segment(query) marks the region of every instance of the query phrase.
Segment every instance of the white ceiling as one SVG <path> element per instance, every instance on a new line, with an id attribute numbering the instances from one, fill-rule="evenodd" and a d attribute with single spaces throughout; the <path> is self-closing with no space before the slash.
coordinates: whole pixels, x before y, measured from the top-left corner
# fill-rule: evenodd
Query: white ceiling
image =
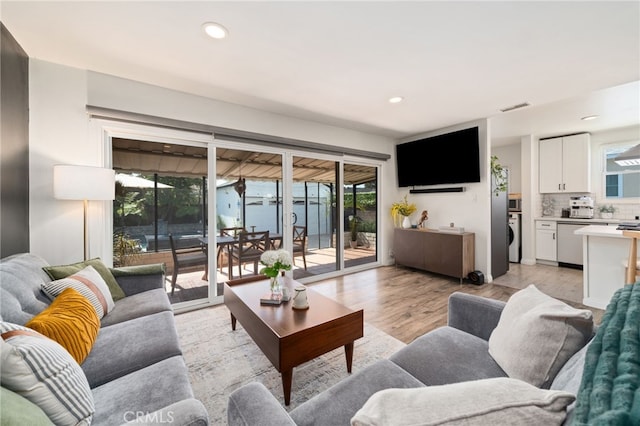
<path id="1" fill-rule="evenodd" d="M 144 82 L 300 118 L 401 138 L 484 117 L 494 117 L 491 126 L 494 145 L 510 144 L 526 133 L 542 137 L 582 131 L 594 131 L 640 124 L 640 2 L 538 2 L 437 1 L 241 2 L 189 2 L 113 1 L 109 2 L 1 1 L 0 18 L 30 57 Z M 222 23 L 231 33 L 225 41 L 209 40 L 200 28 L 207 20 Z M 531 107 L 502 114 L 499 109 L 528 101 Z M 390 96 L 403 96 L 406 101 L 394 105 L 387 102 Z M 579 117 L 600 114 L 600 119 L 584 122 Z"/>

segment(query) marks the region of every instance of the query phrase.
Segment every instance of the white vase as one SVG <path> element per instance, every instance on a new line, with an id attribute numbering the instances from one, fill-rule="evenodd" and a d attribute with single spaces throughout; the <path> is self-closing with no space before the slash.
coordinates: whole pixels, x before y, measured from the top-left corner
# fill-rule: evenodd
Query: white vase
<path id="1" fill-rule="evenodd" d="M 402 227 L 406 229 L 407 228 L 411 228 L 411 222 L 408 216 L 405 216 L 402 222 Z"/>

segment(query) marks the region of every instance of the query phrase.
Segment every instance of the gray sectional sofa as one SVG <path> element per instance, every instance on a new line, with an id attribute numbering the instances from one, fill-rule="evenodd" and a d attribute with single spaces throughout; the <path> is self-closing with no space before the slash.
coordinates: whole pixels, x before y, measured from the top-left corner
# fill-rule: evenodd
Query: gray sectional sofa
<path id="1" fill-rule="evenodd" d="M 143 424 L 208 425 L 208 415 L 202 403 L 194 398 L 178 339 L 172 309 L 164 289 L 164 265 L 139 267 L 132 267 L 112 270 L 113 275 L 126 296 L 115 302 L 115 308 L 102 319 L 97 338 L 88 356 L 80 366 L 86 376 L 95 404 L 95 411 L 91 425 L 116 425 L 126 423 Z M 52 302 L 41 292 L 41 283 L 52 280 L 43 269 L 49 264 L 43 259 L 33 254 L 19 254 L 0 260 L 0 321 L 23 325 Z"/>
<path id="2" fill-rule="evenodd" d="M 376 392 L 386 389 L 424 388 L 429 387 L 445 389 L 443 385 L 466 382 L 471 383 L 491 378 L 504 378 L 508 376 L 490 354 L 489 345 L 490 336 L 498 324 L 506 302 L 455 292 L 449 298 L 448 324 L 420 337 L 387 359 L 379 361 L 354 374 L 295 408 L 288 413 L 261 383 L 256 382 L 245 385 L 237 389 L 230 395 L 228 403 L 228 424 L 232 426 L 263 425 L 349 425 L 351 420 Z M 569 392 L 572 400 L 578 392 L 588 343 L 597 327 L 584 323 L 586 332 L 583 343 L 577 344 L 583 348 L 572 354 L 556 375 L 550 377 L 543 387 Z M 465 400 L 473 400 L 482 395 L 472 392 L 466 396 L 457 392 L 447 397 L 443 409 L 449 414 L 458 414 Z M 467 424 L 506 424 L 499 417 L 476 419 Z M 400 413 L 412 403 L 409 399 L 404 403 L 395 403 L 389 412 Z M 388 418 L 377 422 L 351 424 L 397 424 Z M 424 416 L 419 424 L 442 424 L 437 421 L 429 423 Z M 429 415 L 439 407 L 425 407 Z M 541 423 L 530 423 L 522 422 L 518 424 L 545 424 L 542 417 L 538 417 Z M 560 421 L 564 421 L 565 410 L 562 406 Z M 427 401 L 435 400 L 435 396 L 428 395 Z M 571 413 L 575 402 L 567 408 Z M 516 421 L 516 417 L 509 417 L 512 421 Z"/>

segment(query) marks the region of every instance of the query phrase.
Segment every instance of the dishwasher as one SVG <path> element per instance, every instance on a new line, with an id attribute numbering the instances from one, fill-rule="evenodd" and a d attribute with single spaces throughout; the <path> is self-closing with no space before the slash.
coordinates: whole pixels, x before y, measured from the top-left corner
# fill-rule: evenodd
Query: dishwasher
<path id="1" fill-rule="evenodd" d="M 591 224 L 592 223 L 558 222 L 557 229 L 557 259 L 559 264 L 563 266 L 578 267 L 582 268 L 583 262 L 583 237 L 574 233 L 575 230 L 582 228 Z"/>

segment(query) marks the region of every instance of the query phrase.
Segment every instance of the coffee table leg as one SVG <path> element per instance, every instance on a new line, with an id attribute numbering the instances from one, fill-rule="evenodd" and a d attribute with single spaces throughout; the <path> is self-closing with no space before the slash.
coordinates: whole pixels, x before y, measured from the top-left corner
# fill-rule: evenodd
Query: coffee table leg
<path id="1" fill-rule="evenodd" d="M 344 346 L 347 365 L 347 369 L 348 373 L 351 373 L 352 369 L 352 363 L 354 347 L 354 342 L 350 342 L 352 343 L 349 343 Z"/>
<path id="2" fill-rule="evenodd" d="M 236 329 L 236 317 L 232 314 L 230 314 L 231 318 L 231 322 L 232 330 L 235 331 Z"/>
<path id="3" fill-rule="evenodd" d="M 292 376 L 293 369 L 287 370 L 281 373 L 283 389 L 284 393 L 284 402 L 287 407 L 290 403 L 290 399 L 292 383 L 292 379 L 293 375 Z"/>

